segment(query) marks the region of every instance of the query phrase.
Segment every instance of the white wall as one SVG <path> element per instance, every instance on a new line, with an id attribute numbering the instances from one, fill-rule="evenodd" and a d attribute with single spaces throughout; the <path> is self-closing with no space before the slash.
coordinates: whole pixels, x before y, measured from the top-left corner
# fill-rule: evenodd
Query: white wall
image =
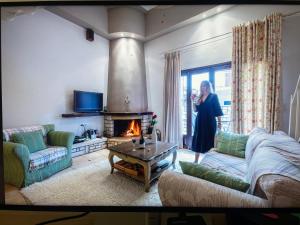
<path id="1" fill-rule="evenodd" d="M 282 130 L 288 131 L 289 117 L 289 110 L 290 98 L 291 94 L 293 94 L 296 87 L 297 80 L 300 73 L 300 46 L 299 42 L 300 38 L 300 15 L 298 15 L 284 18 L 283 34 L 284 33 L 282 43 L 282 58 L 283 56 L 282 71 L 283 74 L 282 79 L 282 94 L 281 98 L 282 102 L 282 108 L 283 112 L 281 116 L 282 126 Z"/>
<path id="2" fill-rule="evenodd" d="M 85 6 L 81 5 L 83 6 L 57 6 L 55 7 L 70 15 L 80 20 L 85 22 L 90 25 L 90 28 L 93 28 L 103 32 L 107 33 L 108 29 L 107 8 L 104 6 Z"/>
<path id="3" fill-rule="evenodd" d="M 162 6 L 154 8 L 146 13 L 146 36 L 151 36 L 162 31 L 171 27 L 177 24 L 193 17 L 212 8 L 216 6 L 216 5 L 174 5 L 170 7 L 168 6 Z"/>
<path id="4" fill-rule="evenodd" d="M 257 19 L 262 19 L 267 15 L 273 12 L 280 12 L 284 14 L 300 10 L 300 6 L 288 5 L 238 5 L 226 11 L 194 24 L 185 27 L 150 41 L 145 44 L 146 67 L 146 71 L 148 90 L 148 104 L 150 109 L 158 114 L 159 128 L 162 129 L 163 125 L 163 98 L 164 52 L 168 51 L 203 40 L 205 40 L 232 31 L 232 27 L 245 22 Z M 181 58 L 182 68 L 184 69 L 197 67 L 229 61 L 231 61 L 232 39 L 230 35 L 216 42 L 211 42 L 207 44 L 201 43 L 197 48 L 182 51 Z M 300 59 L 299 55 L 300 47 L 298 43 L 292 37 L 297 33 L 296 37 L 298 37 L 300 23 L 296 22 L 287 26 L 285 20 L 283 24 L 284 29 L 283 40 L 293 39 L 293 41 L 284 43 L 282 48 L 291 49 L 297 53 L 295 58 L 287 54 L 283 55 L 283 66 L 289 63 L 291 67 L 296 68 L 293 70 L 300 70 L 298 66 Z M 292 80 L 297 78 L 297 74 L 287 68 L 283 72 L 283 79 L 288 80 Z M 291 82 L 283 84 L 282 92 L 284 96 L 291 88 Z M 283 113 L 282 122 L 286 123 L 288 116 L 288 109 L 283 106 Z M 282 128 L 286 131 L 286 124 L 282 124 Z M 288 20 L 294 20 L 292 18 Z"/>
<path id="5" fill-rule="evenodd" d="M 92 42 L 85 40 L 85 30 L 74 24 L 45 10 L 41 9 L 35 15 L 25 15 L 16 17 L 14 21 L 5 21 L 1 23 L 2 84 L 3 128 L 17 127 L 26 125 L 55 123 L 57 130 L 73 131 L 77 134 L 81 133 L 80 124 L 85 123 L 91 128 L 103 130 L 102 125 L 103 121 L 103 117 L 69 118 L 62 118 L 60 114 L 71 112 L 73 100 L 73 89 L 81 90 L 103 92 L 104 94 L 104 105 L 106 105 L 109 44 L 107 40 L 95 35 L 95 40 Z"/>

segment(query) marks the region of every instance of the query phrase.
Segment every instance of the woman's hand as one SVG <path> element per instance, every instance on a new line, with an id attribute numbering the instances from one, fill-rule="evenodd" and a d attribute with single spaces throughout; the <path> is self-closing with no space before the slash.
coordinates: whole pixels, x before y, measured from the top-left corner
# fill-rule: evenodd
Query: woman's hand
<path id="1" fill-rule="evenodd" d="M 191 97 L 190 97 L 193 102 L 196 96 L 196 94 L 192 94 Z"/>

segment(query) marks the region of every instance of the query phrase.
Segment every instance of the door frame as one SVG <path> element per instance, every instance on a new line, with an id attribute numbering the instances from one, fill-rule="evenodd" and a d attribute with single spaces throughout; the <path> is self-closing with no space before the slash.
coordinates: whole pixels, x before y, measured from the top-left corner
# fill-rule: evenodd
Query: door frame
<path id="1" fill-rule="evenodd" d="M 212 84 L 214 90 L 215 88 L 215 72 L 219 70 L 226 69 L 231 69 L 231 61 L 227 61 L 229 62 L 225 62 L 202 67 L 198 67 L 189 69 L 182 70 L 181 72 L 181 76 L 186 76 L 187 78 L 187 87 L 186 94 L 187 92 L 186 98 L 187 116 L 186 121 L 187 119 L 187 133 L 183 135 L 183 141 L 184 147 L 189 148 L 191 147 L 192 135 L 193 137 L 192 130 L 192 107 L 190 99 L 192 88 L 192 76 L 196 74 L 203 73 L 209 73 L 209 80 Z"/>

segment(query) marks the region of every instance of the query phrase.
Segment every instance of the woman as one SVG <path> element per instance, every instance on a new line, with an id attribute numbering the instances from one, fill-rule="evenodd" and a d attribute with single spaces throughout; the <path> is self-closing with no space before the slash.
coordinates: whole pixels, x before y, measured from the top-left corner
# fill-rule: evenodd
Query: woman
<path id="1" fill-rule="evenodd" d="M 200 88 L 201 93 L 199 99 L 194 95 L 191 96 L 192 103 L 194 111 L 198 113 L 195 122 L 194 133 L 192 143 L 192 149 L 195 153 L 195 163 L 198 163 L 200 153 L 205 153 L 211 149 L 214 145 L 214 139 L 216 131 L 217 126 L 215 117 L 219 118 L 218 119 L 218 129 L 221 129 L 221 117 L 223 113 L 221 109 L 217 95 L 212 93 L 213 92 L 211 84 L 209 81 L 202 81 Z"/>

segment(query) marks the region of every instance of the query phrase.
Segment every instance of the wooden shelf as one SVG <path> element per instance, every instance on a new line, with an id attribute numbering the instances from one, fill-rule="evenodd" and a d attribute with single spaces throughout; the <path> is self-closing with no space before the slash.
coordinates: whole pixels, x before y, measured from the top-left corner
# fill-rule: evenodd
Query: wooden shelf
<path id="1" fill-rule="evenodd" d="M 98 116 L 102 116 L 103 114 L 103 112 L 99 112 L 87 113 L 78 113 L 72 112 L 74 113 L 70 113 L 62 114 L 62 117 L 65 118 L 80 117 L 85 117 Z"/>
<path id="2" fill-rule="evenodd" d="M 62 114 L 62 117 L 67 118 L 78 117 L 82 117 L 99 116 L 107 115 L 112 116 L 133 116 L 138 115 L 136 116 L 147 115 L 151 115 L 154 113 L 152 112 L 103 112 L 104 111 L 100 112 L 84 113 L 77 113 L 75 112 Z"/>
<path id="3" fill-rule="evenodd" d="M 113 116 L 136 116 L 147 115 L 151 115 L 154 113 L 152 112 L 103 112 L 104 115 Z"/>
<path id="4" fill-rule="evenodd" d="M 126 170 L 120 169 L 121 168 L 115 166 L 115 165 L 114 163 L 113 168 L 126 175 L 139 181 L 144 182 L 145 178 L 143 177 L 145 176 L 139 173 L 137 174 L 139 175 L 134 175 L 125 171 Z M 168 166 L 165 167 L 160 170 L 161 171 L 155 172 L 157 171 L 151 172 L 150 182 L 151 182 L 159 178 L 162 173 L 163 172 L 173 165 L 170 161 L 168 165 Z"/>
<path id="5" fill-rule="evenodd" d="M 169 161 L 169 165 L 161 169 L 160 171 L 156 172 L 152 172 L 151 175 L 150 182 L 152 182 L 154 180 L 159 178 L 162 173 L 163 172 L 169 168 L 170 167 L 174 165 L 170 162 Z"/>

